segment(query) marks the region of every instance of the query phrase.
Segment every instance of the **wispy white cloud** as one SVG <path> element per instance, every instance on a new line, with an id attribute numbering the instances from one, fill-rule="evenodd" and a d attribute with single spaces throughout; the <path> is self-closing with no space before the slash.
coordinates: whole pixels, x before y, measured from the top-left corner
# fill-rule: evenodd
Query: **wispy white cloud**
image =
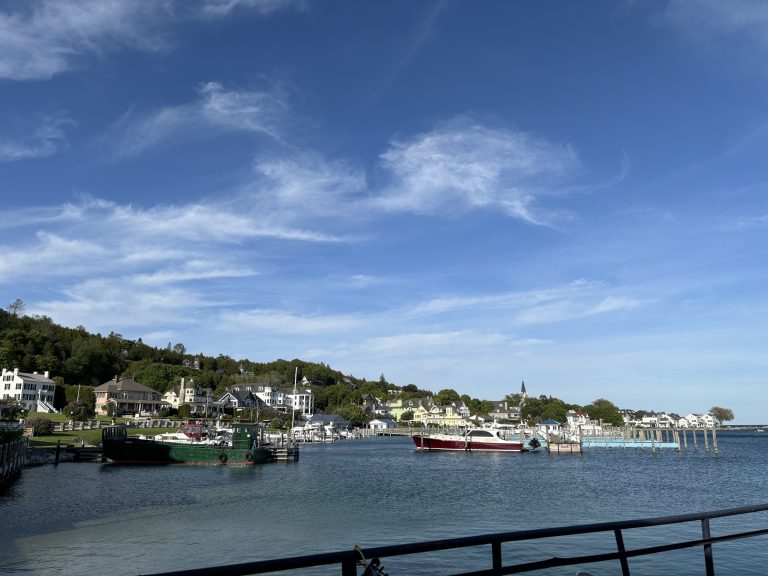
<path id="1" fill-rule="evenodd" d="M 662 18 L 666 22 L 674 26 L 689 36 L 705 42 L 710 42 L 714 39 L 741 42 L 748 41 L 764 48 L 768 47 L 768 4 L 759 0 L 734 0 L 727 2 L 720 2 L 716 0 L 670 0 L 666 5 Z"/>
<path id="2" fill-rule="evenodd" d="M 238 330 L 239 333 L 256 334 L 266 334 L 282 336 L 289 335 L 312 335 L 337 334 L 361 327 L 365 322 L 364 318 L 351 315 L 336 314 L 322 315 L 296 314 L 278 310 L 248 310 L 244 311 L 224 311 L 220 316 L 220 326 L 225 326 L 227 331 Z"/>
<path id="3" fill-rule="evenodd" d="M 544 305 L 532 307 L 519 313 L 516 319 L 518 324 L 523 325 L 542 324 L 564 322 L 596 315 L 622 311 L 632 310 L 638 307 L 650 303 L 646 300 L 623 297 L 609 296 L 596 303 L 585 301 L 566 300 L 553 302 Z"/>
<path id="4" fill-rule="evenodd" d="M 126 2 L 118 0 L 39 0 L 19 3 L 19 8 L 16 12 L 0 11 L 0 78 L 19 80 L 46 79 L 72 68 L 84 55 L 97 56 L 105 51 L 120 47 L 125 47 L 153 51 L 160 50 L 165 44 L 154 28 L 158 15 L 166 10 L 165 4 L 157 2 Z"/>
<path id="5" fill-rule="evenodd" d="M 69 238 L 56 234 L 44 232 L 37 232 L 35 244 L 24 247 L 4 247 L 0 252 L 0 283 L 16 282 L 15 278 L 20 273 L 29 278 L 46 276 L 53 277 L 65 275 L 70 275 L 89 268 L 88 262 L 107 257 L 107 252 L 101 245 L 85 239 Z"/>
<path id="6" fill-rule="evenodd" d="M 131 111 L 124 115 L 115 126 L 110 137 L 111 144 L 118 155 L 133 155 L 180 138 L 206 138 L 228 132 L 246 132 L 262 134 L 279 140 L 277 125 L 284 116 L 286 105 L 284 97 L 278 89 L 271 91 L 259 90 L 225 89 L 219 82 L 208 82 L 199 86 L 197 101 L 163 109 L 144 115 Z"/>
<path id="7" fill-rule="evenodd" d="M 414 306 L 405 312 L 410 316 L 430 315 L 448 313 L 463 310 L 474 310 L 517 309 L 534 306 L 556 300 L 579 298 L 592 295 L 605 289 L 604 285 L 598 282 L 581 279 L 563 286 L 543 289 L 518 292 L 508 292 L 493 294 L 479 294 L 471 296 L 455 296 L 434 298 Z"/>
<path id="8" fill-rule="evenodd" d="M 0 246 L 0 278 L 13 278 L 12 270 L 24 270 L 26 276 L 53 277 L 71 276 L 75 273 L 96 278 L 106 274 L 122 276 L 130 273 L 134 283 L 161 285 L 190 280 L 206 280 L 225 277 L 234 278 L 249 276 L 256 273 L 252 265 L 238 262 L 231 247 L 263 238 L 305 242 L 338 242 L 339 238 L 314 231 L 265 223 L 254 207 L 224 200 L 218 203 L 159 206 L 143 209 L 99 199 L 84 198 L 82 202 L 36 211 L 4 212 L 0 216 L 15 222 L 14 230 L 24 230 L 23 234 L 10 234 L 4 237 L 5 245 Z M 26 230 L 48 230 L 37 234 L 36 241 L 32 242 Z"/>
<path id="9" fill-rule="evenodd" d="M 536 201 L 553 190 L 566 179 L 574 177 L 581 167 L 575 149 L 566 144 L 555 144 L 522 132 L 489 127 L 465 118 L 460 118 L 412 138 L 396 140 L 381 156 L 382 165 L 389 170 L 394 180 L 389 189 L 375 200 L 378 205 L 389 210 L 428 214 L 441 214 L 474 208 L 491 208 L 528 222 L 538 224 L 547 222 L 549 215 L 536 207 Z"/>
<path id="10" fill-rule="evenodd" d="M 249 188 L 249 194 L 257 205 L 260 213 L 268 220 L 283 222 L 306 218 L 312 220 L 319 218 L 353 218 L 361 212 L 361 200 L 367 192 L 366 176 L 362 171 L 342 161 L 329 161 L 317 154 L 306 152 L 282 157 L 260 158 L 254 165 L 256 180 Z"/>
<path id="11" fill-rule="evenodd" d="M 221 279 L 243 278 L 258 275 L 252 268 L 245 266 L 224 266 L 204 260 L 192 260 L 173 267 L 137 275 L 132 279 L 136 284 L 147 286 L 159 285 L 164 286 L 181 282 L 192 281 L 201 281 Z"/>
<path id="12" fill-rule="evenodd" d="M 176 3 L 164 1 L 86 0 L 31 0 L 17 3 L 17 10 L 0 9 L 0 78 L 16 80 L 43 80 L 73 69 L 89 58 L 98 58 L 109 52 L 126 49 L 153 52 L 168 51 L 171 47 L 170 25 L 182 20 L 207 19 L 228 17 L 236 8 L 266 15 L 282 8 L 302 8 L 305 2 L 297 0 L 201 0 L 197 2 Z"/>
<path id="13" fill-rule="evenodd" d="M 370 338 L 366 340 L 365 347 L 373 352 L 412 351 L 418 350 L 422 355 L 433 353 L 437 350 L 454 349 L 458 346 L 462 346 L 471 343 L 471 347 L 493 346 L 495 347 L 507 341 L 506 336 L 499 334 L 483 334 L 471 331 L 450 331 L 446 332 L 418 333 L 409 333 Z"/>
<path id="14" fill-rule="evenodd" d="M 7 162 L 47 157 L 52 156 L 68 148 L 68 141 L 66 135 L 65 127 L 75 125 L 74 121 L 65 114 L 42 116 L 37 125 L 30 128 L 25 126 L 22 131 L 29 134 L 15 138 L 0 135 L 0 162 Z"/>
<path id="15" fill-rule="evenodd" d="M 502 311 L 513 319 L 513 323 L 519 326 L 561 322 L 596 315 L 629 310 L 648 304 L 649 300 L 629 297 L 613 294 L 621 289 L 607 286 L 599 282 L 580 280 L 570 284 L 537 290 L 488 294 L 478 294 L 471 296 L 439 297 L 417 304 L 405 311 L 407 317 L 415 318 L 432 315 L 447 315 L 455 318 L 456 313 L 469 312 L 474 314 Z"/>
<path id="16" fill-rule="evenodd" d="M 201 12 L 204 16 L 215 17 L 227 16 L 232 12 L 238 9 L 247 9 L 255 11 L 262 14 L 268 14 L 282 9 L 291 8 L 297 8 L 301 9 L 306 8 L 306 2 L 303 0 L 203 0 L 201 6 Z"/>
<path id="17" fill-rule="evenodd" d="M 200 311 L 221 303 L 216 300 L 209 300 L 202 297 L 193 287 L 166 286 L 161 290 L 147 290 L 144 285 L 134 282 L 130 275 L 94 278 L 68 286 L 60 291 L 61 298 L 38 302 L 35 313 L 48 315 L 64 325 L 86 325 L 92 330 L 112 330 L 120 326 L 125 327 L 183 326 L 200 323 Z"/>
<path id="18" fill-rule="evenodd" d="M 747 229 L 754 228 L 763 228 L 768 227 L 768 214 L 762 214 L 762 215 L 742 217 L 734 220 L 731 227 Z"/>
<path id="19" fill-rule="evenodd" d="M 403 49 L 402 54 L 382 86 L 386 89 L 394 83 L 404 70 L 408 68 L 412 60 L 426 42 L 433 36 L 436 23 L 440 15 L 445 8 L 447 0 L 440 0 L 434 3 L 424 19 L 408 42 L 403 43 Z"/>

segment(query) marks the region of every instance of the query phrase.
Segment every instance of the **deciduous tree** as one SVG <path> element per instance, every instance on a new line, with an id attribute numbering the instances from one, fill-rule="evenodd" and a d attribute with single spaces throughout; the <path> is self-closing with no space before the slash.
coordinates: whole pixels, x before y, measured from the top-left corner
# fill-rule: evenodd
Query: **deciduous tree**
<path id="1" fill-rule="evenodd" d="M 730 421 L 734 419 L 734 414 L 732 410 L 724 407 L 715 406 L 710 409 L 710 414 L 718 421 L 718 425 L 722 426 L 723 422 Z"/>

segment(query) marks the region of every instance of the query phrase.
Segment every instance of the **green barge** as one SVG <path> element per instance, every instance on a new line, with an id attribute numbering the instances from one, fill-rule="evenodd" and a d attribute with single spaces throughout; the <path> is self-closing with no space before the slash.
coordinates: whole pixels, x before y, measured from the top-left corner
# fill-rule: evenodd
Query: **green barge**
<path id="1" fill-rule="evenodd" d="M 234 424 L 231 442 L 218 443 L 192 440 L 188 441 L 163 441 L 130 437 L 125 426 L 107 426 L 102 431 L 102 442 L 103 456 L 111 461 L 122 464 L 186 464 L 209 465 L 236 465 L 243 466 L 263 463 L 273 460 L 273 452 L 262 444 L 259 427 L 252 424 Z"/>

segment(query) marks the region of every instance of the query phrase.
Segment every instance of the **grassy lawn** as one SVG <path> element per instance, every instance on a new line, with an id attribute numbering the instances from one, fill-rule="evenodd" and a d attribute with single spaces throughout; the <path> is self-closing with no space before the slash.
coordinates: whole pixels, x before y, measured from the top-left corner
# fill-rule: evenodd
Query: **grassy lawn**
<path id="1" fill-rule="evenodd" d="M 51 448 L 56 446 L 59 441 L 62 446 L 73 444 L 79 445 L 84 440 L 86 445 L 98 445 L 101 441 L 101 429 L 95 429 L 91 430 L 83 430 L 54 432 L 54 435 L 36 437 L 30 438 L 30 448 Z M 151 435 L 176 431 L 178 427 L 171 428 L 128 428 L 128 435 L 140 435 L 138 434 Z"/>

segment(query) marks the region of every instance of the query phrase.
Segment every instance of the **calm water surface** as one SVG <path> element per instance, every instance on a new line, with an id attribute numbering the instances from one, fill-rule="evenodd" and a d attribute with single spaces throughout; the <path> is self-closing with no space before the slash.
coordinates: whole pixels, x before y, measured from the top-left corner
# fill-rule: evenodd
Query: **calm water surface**
<path id="1" fill-rule="evenodd" d="M 446 453 L 419 453 L 408 438 L 384 438 L 302 446 L 300 462 L 268 464 L 250 469 L 221 467 L 138 467 L 88 463 L 73 463 L 24 469 L 22 476 L 0 498 L 0 574 L 142 574 L 348 549 L 358 544 L 364 547 L 495 532 L 686 513 L 768 502 L 768 434 L 731 432 L 719 434 L 720 456 L 716 458 L 691 448 L 683 453 L 594 449 L 582 455 Z M 424 557 L 386 559 L 383 564 L 391 576 L 410 574 L 441 574 L 489 567 L 489 551 L 485 548 Z M 768 574 L 767 538 L 716 546 L 715 559 L 717 574 Z M 577 540 L 542 541 L 524 546 L 504 546 L 504 556 L 537 559 L 579 551 L 612 551 L 612 540 L 591 535 Z M 703 574 L 701 550 L 670 553 L 656 559 L 631 561 L 632 574 Z M 671 529 L 661 528 L 625 535 L 629 547 L 667 542 Z M 617 563 L 583 566 L 595 575 L 621 574 Z M 577 567 L 538 574 L 577 574 Z M 695 534 L 696 526 L 677 528 L 677 533 Z M 338 574 L 338 568 L 301 573 Z M 756 518 L 768 525 L 767 514 Z M 712 523 L 715 532 L 725 523 Z"/>

